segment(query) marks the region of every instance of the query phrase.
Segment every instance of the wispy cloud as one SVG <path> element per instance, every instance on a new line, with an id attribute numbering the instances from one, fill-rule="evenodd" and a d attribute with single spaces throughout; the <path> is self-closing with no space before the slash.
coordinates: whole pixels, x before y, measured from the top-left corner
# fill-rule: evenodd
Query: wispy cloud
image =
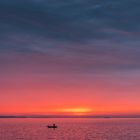
<path id="1" fill-rule="evenodd" d="M 73 0 L 68 2 L 61 0 L 49 1 L 51 0 L 44 1 L 28 0 L 30 1 L 25 0 L 24 2 L 15 0 L 11 2 L 8 1 L 1 2 L 0 15 L 1 18 L 0 29 L 4 35 L 12 33 L 29 34 L 35 34 L 56 40 L 69 41 L 83 42 L 96 39 L 106 39 L 113 38 L 115 39 L 120 37 L 113 34 L 104 29 L 118 30 L 131 33 L 136 32 L 140 29 L 139 22 L 139 5 L 138 7 L 139 2 L 130 0 L 128 1 L 124 0 L 122 1 L 100 0 L 102 1 L 80 0 Z"/>

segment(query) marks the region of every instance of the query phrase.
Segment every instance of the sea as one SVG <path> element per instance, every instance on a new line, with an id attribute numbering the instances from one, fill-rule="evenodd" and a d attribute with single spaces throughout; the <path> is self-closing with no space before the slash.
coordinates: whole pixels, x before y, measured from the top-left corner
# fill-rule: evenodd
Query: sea
<path id="1" fill-rule="evenodd" d="M 130 119 L 122 118 L 71 118 L 1 118 L 0 121 L 0 140 L 140 140 L 140 119 L 128 118 Z M 54 123 L 59 127 L 55 129 L 48 128 L 47 126 L 50 125 L 54 124 Z"/>

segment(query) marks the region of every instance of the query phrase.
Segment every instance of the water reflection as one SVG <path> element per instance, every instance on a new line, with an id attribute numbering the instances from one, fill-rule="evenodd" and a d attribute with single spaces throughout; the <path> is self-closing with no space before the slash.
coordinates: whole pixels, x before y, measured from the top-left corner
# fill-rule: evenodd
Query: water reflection
<path id="1" fill-rule="evenodd" d="M 140 119 L 0 119 L 0 140 L 51 140 L 140 140 Z M 51 124 L 55 123 L 59 126 L 57 129 L 48 129 L 47 124 Z"/>

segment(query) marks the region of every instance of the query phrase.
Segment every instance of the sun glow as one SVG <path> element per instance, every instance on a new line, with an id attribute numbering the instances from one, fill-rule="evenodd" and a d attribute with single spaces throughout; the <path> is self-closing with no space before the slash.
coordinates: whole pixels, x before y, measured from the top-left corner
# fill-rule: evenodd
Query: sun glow
<path id="1" fill-rule="evenodd" d="M 66 108 L 64 109 L 60 109 L 59 112 L 68 114 L 77 115 L 85 115 L 92 112 L 93 111 L 89 108 Z"/>

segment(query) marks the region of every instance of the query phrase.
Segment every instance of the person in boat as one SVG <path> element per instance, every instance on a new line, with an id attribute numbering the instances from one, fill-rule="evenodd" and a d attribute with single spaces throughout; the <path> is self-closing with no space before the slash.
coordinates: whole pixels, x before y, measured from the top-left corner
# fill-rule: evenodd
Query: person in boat
<path id="1" fill-rule="evenodd" d="M 54 124 L 51 126 L 48 125 L 48 128 L 56 128 L 58 127 Z"/>

